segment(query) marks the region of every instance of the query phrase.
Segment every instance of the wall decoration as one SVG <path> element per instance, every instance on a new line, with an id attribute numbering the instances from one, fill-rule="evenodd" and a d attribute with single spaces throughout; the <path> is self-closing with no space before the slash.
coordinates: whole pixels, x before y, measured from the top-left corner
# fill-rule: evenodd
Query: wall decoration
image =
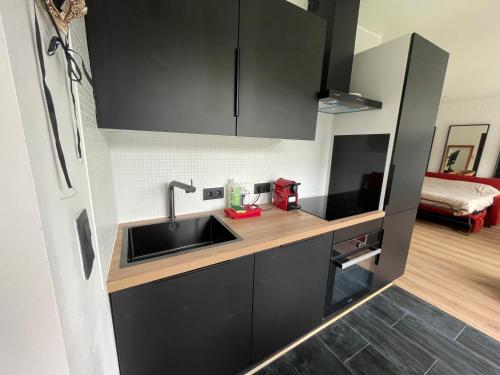
<path id="1" fill-rule="evenodd" d="M 48 46 L 45 51 L 37 15 L 37 9 L 36 0 L 34 3 L 34 18 L 35 36 L 38 58 L 40 66 L 45 100 L 53 135 L 54 144 L 62 173 L 67 187 L 74 190 L 69 174 L 65 157 L 59 137 L 59 125 L 57 119 L 54 101 L 47 81 L 44 54 L 46 54 L 53 57 L 60 46 L 63 51 L 67 67 L 67 75 L 69 79 L 69 84 L 75 123 L 74 123 L 76 138 L 77 157 L 82 158 L 80 131 L 78 125 L 78 118 L 76 110 L 76 101 L 73 88 L 73 82 L 81 83 L 84 75 L 92 87 L 93 85 L 92 79 L 85 65 L 82 57 L 75 51 L 70 48 L 68 36 L 69 28 L 69 23 L 73 20 L 86 14 L 87 10 L 85 4 L 85 0 L 71 0 L 57 1 L 57 7 L 53 0 L 39 0 L 47 12 L 51 22 L 55 29 L 56 35 L 52 36 Z M 80 66 L 76 61 L 75 56 L 79 57 L 81 61 Z M 66 34 L 62 36 L 61 31 Z"/>
<path id="2" fill-rule="evenodd" d="M 441 173 L 465 173 L 469 171 L 468 167 L 472 157 L 474 150 L 474 145 L 448 145 L 446 149 L 445 156 L 441 169 Z"/>
<path id="3" fill-rule="evenodd" d="M 475 174 L 478 169 L 489 129 L 490 124 L 472 124 L 468 125 L 450 125 L 443 153 L 440 170 L 441 173 L 460 173 Z"/>
<path id="4" fill-rule="evenodd" d="M 70 22 L 80 17 L 84 16 L 87 12 L 87 8 L 84 0 L 41 0 L 44 4 L 50 14 L 56 25 L 60 31 L 67 35 L 69 31 L 69 26 Z"/>
<path id="5" fill-rule="evenodd" d="M 500 180 L 500 151 L 498 157 L 497 162 L 494 173 L 492 177 L 495 178 L 499 178 Z"/>

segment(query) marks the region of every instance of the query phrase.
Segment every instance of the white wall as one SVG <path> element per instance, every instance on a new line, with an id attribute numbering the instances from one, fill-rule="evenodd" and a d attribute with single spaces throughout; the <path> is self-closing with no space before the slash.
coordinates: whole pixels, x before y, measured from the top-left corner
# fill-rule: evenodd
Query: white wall
<path id="1" fill-rule="evenodd" d="M 195 194 L 186 194 L 176 189 L 176 213 L 181 214 L 222 208 L 226 206 L 226 199 L 202 201 L 202 188 L 225 186 L 230 178 L 243 183 L 248 182 L 253 193 L 253 184 L 272 181 L 280 177 L 294 179 L 302 183 L 298 193 L 302 196 L 322 195 L 326 190 L 326 174 L 331 138 L 331 115 L 319 114 L 316 141 L 300 141 L 201 135 L 110 130 L 106 132 L 111 152 L 111 159 L 118 217 L 120 222 L 167 216 L 166 186 L 170 181 L 176 179 L 188 183 L 192 178 L 197 190 Z M 269 201 L 269 193 L 261 197 L 260 203 Z"/>
<path id="2" fill-rule="evenodd" d="M 7 49 L 1 13 L 0 14 L 0 100 L 2 111 L 2 135 L 0 139 L 0 147 L 2 154 L 0 161 L 0 205 L 1 209 L 0 222 L 0 245 L 2 256 L 0 264 L 0 359 L 0 373 L 7 374 L 28 375 L 33 374 L 50 375 L 69 374 L 62 334 L 41 226 L 24 135 Z"/>
<path id="3" fill-rule="evenodd" d="M 358 24 L 357 29 L 354 54 L 357 54 L 366 50 L 377 46 L 382 43 L 382 36 L 379 35 L 367 29 Z"/>
<path id="4" fill-rule="evenodd" d="M 80 110 L 80 120 L 83 133 L 83 146 L 85 150 L 92 210 L 94 219 L 94 230 L 101 266 L 102 280 L 106 281 L 115 240 L 117 227 L 117 213 L 114 196 L 114 188 L 111 169 L 110 152 L 104 133 L 97 127 L 95 102 L 91 86 L 85 78 L 80 85 L 74 86 L 78 94 L 78 106 Z M 84 18 L 73 21 L 71 28 L 71 40 L 73 48 L 84 58 L 86 66 L 90 68 Z"/>
<path id="5" fill-rule="evenodd" d="M 33 177 L 43 231 L 62 330 L 70 373 L 75 375 L 104 374 L 118 374 L 115 348 L 108 297 L 102 286 L 103 282 L 98 253 L 92 275 L 88 281 L 84 280 L 80 253 L 75 226 L 75 220 L 83 208 L 91 209 L 86 164 L 76 158 L 72 125 L 72 109 L 67 86 L 66 65 L 60 50 L 54 57 L 46 57 L 48 80 L 53 94 L 60 127 L 61 142 L 65 151 L 69 172 L 76 191 L 72 192 L 64 188 L 53 148 L 53 142 L 42 94 L 38 62 L 36 57 L 33 34 L 33 0 L 0 0 L 12 69 Z M 53 32 L 46 16 L 41 16 L 41 30 L 44 44 Z M 18 272 L 23 272 L 29 286 L 42 282 L 38 273 L 24 273 L 23 268 L 17 267 Z M 94 229 L 93 244 L 97 248 Z M 30 310 L 34 315 L 39 313 L 35 310 Z M 26 225 L 22 220 L 17 225 Z M 93 221 L 92 210 L 89 218 Z"/>
<path id="6" fill-rule="evenodd" d="M 291 3 L 304 9 L 307 9 L 308 1 L 309 0 L 286 0 L 289 1 Z"/>
<path id="7" fill-rule="evenodd" d="M 428 170 L 434 172 L 440 171 L 439 170 L 449 125 L 470 124 L 491 124 L 477 173 L 478 177 L 490 177 L 493 175 L 500 149 L 500 98 L 486 98 L 488 99 L 451 102 L 442 102 L 439 109 L 436 126 L 437 126 L 429 163 Z"/>
<path id="8" fill-rule="evenodd" d="M 390 133 L 389 149 L 379 209 L 383 209 L 383 201 L 392 151 L 402 93 L 410 41 L 410 34 L 357 54 L 354 58 L 350 91 L 360 93 L 364 96 L 382 101 L 383 105 L 382 109 L 371 111 L 334 115 L 333 123 L 334 135 L 365 134 Z"/>

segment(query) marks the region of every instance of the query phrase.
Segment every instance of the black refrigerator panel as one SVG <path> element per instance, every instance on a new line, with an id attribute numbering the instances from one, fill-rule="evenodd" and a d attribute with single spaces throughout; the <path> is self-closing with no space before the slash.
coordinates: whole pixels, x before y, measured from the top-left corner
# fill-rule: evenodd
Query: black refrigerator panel
<path id="1" fill-rule="evenodd" d="M 237 136 L 313 140 L 315 136 L 326 26 L 326 22 L 320 17 L 304 10 L 284 0 L 240 0 L 239 68 L 239 77 L 238 82 L 239 96 Z"/>
<path id="2" fill-rule="evenodd" d="M 146 1 L 124 0 L 87 0 L 89 10 L 86 20 L 91 65 L 93 74 L 99 127 L 107 128 L 227 135 L 235 135 L 236 121 L 234 114 L 235 94 L 235 53 L 238 43 L 238 0 L 152 0 Z"/>
<path id="3" fill-rule="evenodd" d="M 378 265 L 375 274 L 375 279 L 372 287 L 372 291 L 379 289 L 403 275 L 405 269 L 413 231 L 417 210 L 413 209 L 385 217 L 383 225 L 383 234 L 381 246 L 382 251 L 380 256 Z"/>
<path id="4" fill-rule="evenodd" d="M 392 163 L 386 192 L 385 209 L 387 215 L 416 208 L 418 204 L 424 176 L 431 147 L 434 129 L 442 92 L 449 54 L 417 34 L 413 34 L 411 42 L 407 68 L 392 159 Z"/>

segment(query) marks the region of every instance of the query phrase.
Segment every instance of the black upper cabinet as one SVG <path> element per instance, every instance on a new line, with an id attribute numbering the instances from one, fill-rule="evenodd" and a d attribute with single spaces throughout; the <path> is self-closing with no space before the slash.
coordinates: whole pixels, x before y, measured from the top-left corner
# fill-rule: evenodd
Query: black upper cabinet
<path id="1" fill-rule="evenodd" d="M 120 370 L 121 375 L 208 374 L 236 374 L 250 365 L 253 278 L 254 256 L 250 255 L 224 263 L 171 278 L 157 281 L 116 292 L 110 295 Z"/>
<path id="2" fill-rule="evenodd" d="M 391 172 L 387 189 L 385 215 L 390 215 L 404 210 L 413 209 L 418 206 L 424 176 L 432 142 L 433 134 L 445 76 L 449 54 L 417 34 L 412 34 L 403 94 L 400 106 L 400 111 L 393 151 Z"/>
<path id="3" fill-rule="evenodd" d="M 237 122 L 237 135 L 253 137 L 284 138 L 312 140 L 315 136 L 318 104 L 325 39 L 326 23 L 323 19 L 284 0 L 240 0 L 240 23 L 239 116 Z"/>
<path id="4" fill-rule="evenodd" d="M 89 13 L 86 17 L 90 56 L 95 85 L 99 127 L 109 128 L 228 135 L 235 135 L 234 103 L 235 99 L 235 52 L 238 41 L 238 0 L 151 0 L 138 2 L 134 0 L 88 0 Z"/>
<path id="5" fill-rule="evenodd" d="M 139 2 L 132 0 L 88 0 L 89 13 L 86 18 L 90 57 L 94 79 L 99 127 L 108 128 L 242 136 L 302 139 L 314 139 L 315 134 L 326 21 L 283 0 L 151 0 Z"/>
<path id="6" fill-rule="evenodd" d="M 332 241 L 332 233 L 273 249 L 257 253 L 255 259 L 252 346 L 252 362 L 258 362 L 322 323 Z"/>

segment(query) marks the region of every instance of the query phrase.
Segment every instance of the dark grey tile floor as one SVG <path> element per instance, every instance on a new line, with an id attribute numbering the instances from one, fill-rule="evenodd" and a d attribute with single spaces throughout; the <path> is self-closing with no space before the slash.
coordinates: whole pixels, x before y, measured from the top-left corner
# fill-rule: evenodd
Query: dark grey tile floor
<path id="1" fill-rule="evenodd" d="M 371 375 L 410 374 L 430 375 L 447 374 L 481 375 L 500 374 L 500 342 L 467 325 L 461 321 L 397 287 L 393 286 L 320 332 L 260 371 L 259 375 L 284 374 L 367 374 Z"/>

